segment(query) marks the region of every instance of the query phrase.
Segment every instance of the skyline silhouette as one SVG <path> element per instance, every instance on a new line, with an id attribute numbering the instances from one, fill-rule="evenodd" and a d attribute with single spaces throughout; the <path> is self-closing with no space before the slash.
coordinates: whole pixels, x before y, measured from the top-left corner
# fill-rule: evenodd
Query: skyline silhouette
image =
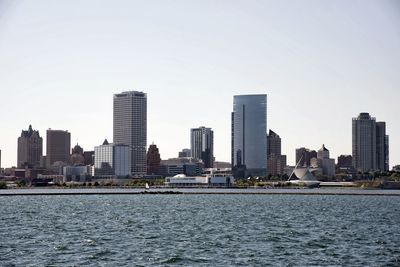
<path id="1" fill-rule="evenodd" d="M 122 91 L 134 90 L 148 93 L 148 126 L 147 147 L 153 142 L 157 144 L 162 158 L 176 157 L 182 148 L 190 147 L 190 129 L 201 126 L 211 127 L 214 132 L 214 155 L 218 161 L 230 161 L 230 118 L 234 94 L 268 94 L 268 127 L 282 137 L 282 154 L 286 154 L 290 165 L 294 165 L 295 149 L 301 147 L 317 149 L 324 143 L 335 159 L 341 154 L 351 154 L 351 120 L 362 112 L 368 112 L 379 121 L 385 121 L 390 139 L 390 167 L 400 163 L 400 127 L 398 123 L 400 87 L 400 4 L 395 1 L 337 1 L 333 2 L 311 1 L 294 2 L 286 1 L 231 1 L 173 2 L 153 1 L 124 1 L 100 4 L 96 1 L 34 2 L 0 1 L 0 70 L 1 116 L 0 148 L 2 152 L 2 167 L 15 166 L 17 159 L 17 137 L 31 124 L 43 137 L 47 128 L 69 130 L 72 145 L 78 143 L 86 150 L 92 150 L 106 138 L 112 142 L 112 95 Z"/>

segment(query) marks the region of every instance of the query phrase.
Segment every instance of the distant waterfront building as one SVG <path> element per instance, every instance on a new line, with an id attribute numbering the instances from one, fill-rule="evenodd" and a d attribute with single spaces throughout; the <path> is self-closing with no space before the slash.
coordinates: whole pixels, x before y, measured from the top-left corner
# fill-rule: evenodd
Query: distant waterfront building
<path id="1" fill-rule="evenodd" d="M 229 162 L 215 161 L 214 164 L 214 168 L 221 169 L 231 168 L 231 163 Z"/>
<path id="2" fill-rule="evenodd" d="M 44 155 L 40 157 L 40 168 L 44 168 L 45 170 L 47 167 L 47 160 L 45 155 Z"/>
<path id="3" fill-rule="evenodd" d="M 301 148 L 296 149 L 296 160 L 295 164 L 298 164 L 298 166 L 303 167 L 307 167 L 311 166 L 311 159 L 313 158 L 317 158 L 317 152 L 313 150 L 306 148 L 303 147 Z"/>
<path id="4" fill-rule="evenodd" d="M 164 176 L 168 176 L 180 174 L 186 174 L 184 175 L 192 176 L 201 175 L 204 165 L 203 161 L 199 159 L 193 158 L 189 158 L 185 157 L 187 158 L 172 158 L 165 160 L 161 160 L 160 168 L 159 170 L 159 174 Z"/>
<path id="5" fill-rule="evenodd" d="M 131 155 L 129 146 L 122 144 L 110 144 L 106 139 L 101 146 L 95 146 L 95 171 L 94 176 L 113 176 L 124 177 L 130 175 L 131 169 Z"/>
<path id="6" fill-rule="evenodd" d="M 85 151 L 83 152 L 84 160 L 84 165 L 94 165 L 94 151 Z"/>
<path id="7" fill-rule="evenodd" d="M 191 157 L 191 150 L 186 148 L 185 149 L 181 149 L 183 150 L 179 152 L 178 155 L 179 158 Z"/>
<path id="8" fill-rule="evenodd" d="M 281 139 L 279 135 L 273 131 L 269 129 L 269 133 L 267 136 L 267 174 L 270 175 L 283 175 L 284 173 L 284 169 L 287 163 L 287 160 L 286 155 L 281 155 Z"/>
<path id="9" fill-rule="evenodd" d="M 114 95 L 113 108 L 113 135 L 115 144 L 125 144 L 131 149 L 131 175 L 146 175 L 147 171 L 147 159 L 146 154 L 147 144 L 147 96 L 145 93 L 136 91 L 130 91 L 117 94 Z"/>
<path id="10" fill-rule="evenodd" d="M 273 131 L 271 130 L 269 130 L 269 132 L 267 136 L 267 156 L 276 155 L 281 155 L 281 139 L 279 135 Z"/>
<path id="11" fill-rule="evenodd" d="M 71 164 L 74 165 L 84 165 L 85 161 L 85 159 L 83 153 L 83 148 L 77 144 L 72 150 L 70 161 Z"/>
<path id="12" fill-rule="evenodd" d="M 233 171 L 235 178 L 244 178 L 250 176 L 266 176 L 267 170 L 267 141 L 265 135 L 267 131 L 267 94 L 261 94 L 259 95 L 238 95 L 234 96 L 233 105 L 233 111 L 231 114 L 231 159 Z"/>
<path id="13" fill-rule="evenodd" d="M 159 171 L 161 159 L 160 155 L 159 150 L 155 144 L 151 144 L 153 145 L 150 145 L 147 153 L 147 173 L 148 175 L 157 174 L 159 173 Z"/>
<path id="14" fill-rule="evenodd" d="M 317 155 L 317 157 L 318 167 L 322 168 L 322 172 L 324 176 L 325 175 L 332 177 L 335 176 L 335 160 L 330 158 L 329 150 L 324 146 L 326 145 L 322 145 L 322 148 L 318 150 Z"/>
<path id="15" fill-rule="evenodd" d="M 86 178 L 89 174 L 89 168 L 88 166 L 84 166 L 80 165 L 82 166 L 64 166 L 63 169 L 63 182 L 75 181 L 76 182 L 86 182 Z"/>
<path id="16" fill-rule="evenodd" d="M 213 132 L 210 128 L 203 127 L 196 128 L 191 128 L 191 155 L 193 158 L 202 159 L 205 168 L 212 168 L 214 160 L 213 149 Z"/>
<path id="17" fill-rule="evenodd" d="M 338 169 L 351 169 L 353 166 L 353 159 L 351 155 L 340 155 L 338 158 L 338 160 L 337 165 Z"/>
<path id="18" fill-rule="evenodd" d="M 376 122 L 376 118 L 371 117 L 369 113 L 360 113 L 358 117 L 352 119 L 352 142 L 353 164 L 354 168 L 361 172 L 366 172 L 374 170 L 387 171 L 389 170 L 389 146 L 388 142 L 389 138 L 386 134 L 386 126 L 384 122 Z"/>
<path id="19" fill-rule="evenodd" d="M 389 137 L 386 133 L 386 123 L 384 122 L 376 122 L 376 164 L 377 169 L 385 172 L 389 171 Z"/>
<path id="20" fill-rule="evenodd" d="M 39 131 L 33 130 L 31 125 L 29 125 L 29 129 L 26 131 L 23 130 L 20 137 L 18 139 L 18 154 L 17 167 L 20 168 L 27 166 L 31 168 L 40 166 L 40 158 L 43 153 L 43 142 L 42 137 L 40 137 Z"/>
<path id="21" fill-rule="evenodd" d="M 46 163 L 47 167 L 51 167 L 55 162 L 60 162 L 69 163 L 70 159 L 71 139 L 71 135 L 68 131 L 47 129 L 46 152 Z"/>

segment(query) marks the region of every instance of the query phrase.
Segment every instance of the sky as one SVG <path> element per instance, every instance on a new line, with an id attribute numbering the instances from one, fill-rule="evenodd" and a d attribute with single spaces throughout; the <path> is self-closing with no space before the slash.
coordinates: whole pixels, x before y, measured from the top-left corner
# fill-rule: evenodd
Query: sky
<path id="1" fill-rule="evenodd" d="M 30 125 L 41 133 L 45 149 L 47 128 L 71 131 L 71 145 L 78 143 L 86 150 L 92 150 L 106 138 L 112 142 L 112 110 L 113 94 L 129 90 L 146 91 L 148 100 L 148 145 L 154 142 L 158 146 L 163 159 L 177 156 L 179 151 L 190 146 L 190 128 L 201 126 L 211 127 L 214 131 L 214 153 L 217 161 L 230 161 L 230 117 L 234 94 L 267 94 L 267 126 L 282 137 L 282 152 L 288 156 L 288 164 L 294 165 L 296 148 L 303 147 L 319 149 L 324 143 L 334 158 L 342 154 L 351 154 L 351 120 L 361 112 L 368 112 L 379 121 L 386 121 L 390 142 L 390 166 L 400 164 L 400 20 L 400 2 L 396 0 L 278 1 L 233 0 L 112 1 L 86 0 L 55 1 L 49 0 L 27 1 L 0 0 L 0 147 L 3 167 L 15 166 L 17 159 L 17 137 Z"/>

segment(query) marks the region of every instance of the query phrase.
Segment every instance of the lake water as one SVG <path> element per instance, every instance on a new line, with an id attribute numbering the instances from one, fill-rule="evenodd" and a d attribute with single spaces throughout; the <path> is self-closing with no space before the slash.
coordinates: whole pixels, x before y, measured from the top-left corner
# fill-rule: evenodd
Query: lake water
<path id="1" fill-rule="evenodd" d="M 400 196 L 272 195 L 70 195 L 56 196 L 0 196 L 0 266 L 213 266 L 400 266 Z"/>

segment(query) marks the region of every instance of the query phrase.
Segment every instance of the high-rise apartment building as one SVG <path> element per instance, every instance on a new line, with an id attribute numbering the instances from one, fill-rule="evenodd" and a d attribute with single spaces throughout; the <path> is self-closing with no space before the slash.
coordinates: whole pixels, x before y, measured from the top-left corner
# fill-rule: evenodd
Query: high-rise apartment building
<path id="1" fill-rule="evenodd" d="M 384 122 L 376 122 L 376 118 L 371 117 L 369 113 L 360 113 L 358 117 L 352 119 L 352 143 L 353 165 L 356 170 L 363 172 L 374 170 L 387 171 L 389 170 L 389 145 L 388 143 L 389 137 L 386 133 L 386 126 Z"/>
<path id="2" fill-rule="evenodd" d="M 40 137 L 39 131 L 33 130 L 31 125 L 29 125 L 29 129 L 26 131 L 23 130 L 20 137 L 18 139 L 18 144 L 17 167 L 26 167 L 24 166 L 33 167 L 40 167 L 40 158 L 43 153 L 43 142 L 42 137 Z"/>
<path id="3" fill-rule="evenodd" d="M 287 160 L 286 155 L 281 155 L 281 139 L 279 135 L 273 131 L 269 129 L 269 133 L 267 136 L 267 171 L 268 175 L 283 175 L 284 173 L 284 169 L 286 166 Z"/>
<path id="4" fill-rule="evenodd" d="M 196 128 L 191 128 L 191 157 L 202 160 L 205 168 L 212 168 L 214 160 L 213 149 L 213 132 L 210 128 L 203 127 Z"/>
<path id="5" fill-rule="evenodd" d="M 70 159 L 71 139 L 71 135 L 68 131 L 60 130 L 56 130 L 48 129 L 46 134 L 47 138 L 46 143 L 46 164 L 48 168 L 52 166 L 55 162 L 69 163 Z"/>
<path id="6" fill-rule="evenodd" d="M 131 153 L 131 175 L 145 175 L 147 171 L 146 145 L 147 141 L 147 96 L 145 93 L 136 91 L 128 91 L 114 95 L 113 106 L 113 136 L 115 144 L 124 144 L 130 147 Z"/>
<path id="7" fill-rule="evenodd" d="M 260 176 L 265 176 L 267 172 L 267 142 L 266 138 L 267 126 L 267 94 L 260 94 L 258 95 L 238 95 L 234 96 L 233 107 L 233 111 L 231 115 L 231 147 L 231 158 L 234 175 L 235 177 Z"/>

